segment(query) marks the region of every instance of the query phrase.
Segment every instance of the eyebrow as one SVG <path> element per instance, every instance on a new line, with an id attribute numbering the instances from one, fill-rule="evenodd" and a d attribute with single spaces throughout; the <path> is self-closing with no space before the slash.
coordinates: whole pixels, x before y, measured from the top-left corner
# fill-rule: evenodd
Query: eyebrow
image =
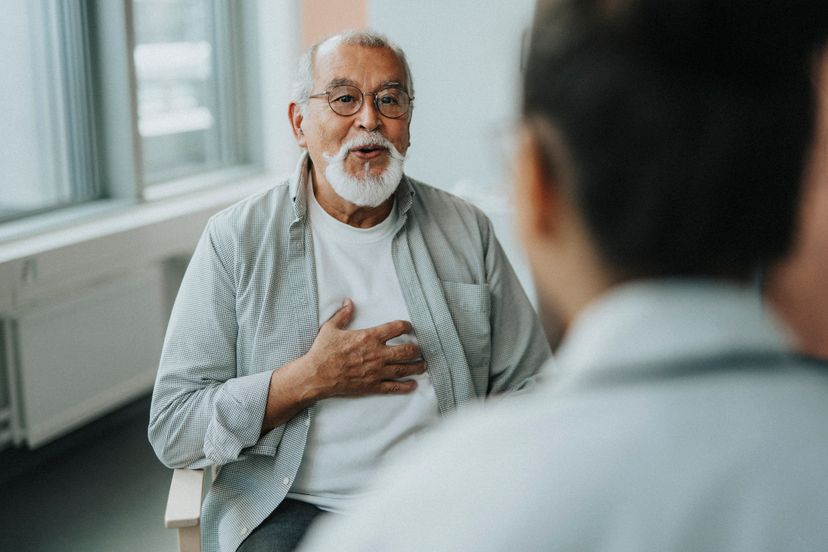
<path id="1" fill-rule="evenodd" d="M 358 87 L 356 83 L 350 79 L 344 78 L 336 78 L 331 80 L 328 84 L 327 88 L 344 85 L 348 85 Z"/>
<path id="2" fill-rule="evenodd" d="M 337 86 L 348 85 L 360 88 L 356 82 L 347 78 L 335 78 L 330 81 L 327 86 L 327 90 Z M 381 90 L 389 88 L 397 88 L 402 89 L 404 88 L 401 82 L 394 80 L 389 80 L 381 83 L 375 90 Z"/>

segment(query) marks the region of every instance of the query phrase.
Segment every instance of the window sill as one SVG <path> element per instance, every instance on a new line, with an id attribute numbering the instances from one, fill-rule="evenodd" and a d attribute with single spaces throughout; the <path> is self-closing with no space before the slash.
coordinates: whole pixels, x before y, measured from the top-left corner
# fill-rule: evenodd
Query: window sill
<path id="1" fill-rule="evenodd" d="M 261 173 L 221 185 L 165 199 L 138 204 L 112 200 L 106 200 L 37 217 L 30 220 L 8 223 L 0 227 L 0 311 L 18 306 L 37 297 L 99 280 L 109 274 L 128 271 L 175 256 L 189 255 L 197 242 L 207 220 L 212 214 L 254 193 L 267 189 L 282 180 L 273 175 Z"/>

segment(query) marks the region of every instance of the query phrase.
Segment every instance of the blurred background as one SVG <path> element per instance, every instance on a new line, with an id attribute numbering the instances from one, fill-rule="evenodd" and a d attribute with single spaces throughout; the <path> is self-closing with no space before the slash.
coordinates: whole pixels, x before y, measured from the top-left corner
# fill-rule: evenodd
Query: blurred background
<path id="1" fill-rule="evenodd" d="M 528 292 L 531 282 L 513 235 L 505 148 L 516 109 L 521 46 L 535 1 L 485 2 L 463 0 L 4 0 L 0 29 L 0 235 L 0 550 L 176 550 L 175 530 L 163 529 L 163 512 L 171 473 L 156 460 L 146 440 L 148 406 L 167 318 L 188 259 L 209 215 L 250 194 L 278 183 L 291 172 L 299 154 L 290 133 L 287 109 L 296 60 L 303 50 L 321 38 L 347 28 L 369 27 L 385 33 L 406 51 L 414 76 L 416 96 L 407 174 L 465 197 L 486 211 Z"/>

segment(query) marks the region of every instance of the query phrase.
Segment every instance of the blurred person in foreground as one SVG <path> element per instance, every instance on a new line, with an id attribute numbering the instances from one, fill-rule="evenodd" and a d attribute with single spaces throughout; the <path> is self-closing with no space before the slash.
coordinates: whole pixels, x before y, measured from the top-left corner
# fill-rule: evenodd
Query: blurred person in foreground
<path id="1" fill-rule="evenodd" d="M 814 145 L 806 174 L 800 209 L 800 218 L 793 250 L 770 274 L 766 288 L 768 296 L 780 315 L 790 326 L 797 342 L 797 349 L 806 355 L 828 361 L 828 49 L 824 49 L 820 58 L 815 76 L 817 92 L 817 113 Z"/>
<path id="2" fill-rule="evenodd" d="M 546 382 L 530 401 L 506 403 L 449 423 L 403 462 L 388 467 L 376 483 L 377 495 L 343 522 L 319 525 L 304 550 L 642 551 L 823 551 L 828 550 L 828 370 L 792 354 L 789 344 L 753 285 L 754 270 L 782 258 L 791 246 L 803 173 L 813 137 L 814 93 L 811 78 L 815 55 L 826 39 L 821 2 L 772 1 L 573 0 L 541 3 L 536 13 L 523 85 L 522 128 L 516 166 L 518 221 L 543 306 L 563 313 L 569 325 L 557 358 L 557 377 Z"/>
<path id="3" fill-rule="evenodd" d="M 149 438 L 159 458 L 169 467 L 220 467 L 203 505 L 202 536 L 204 551 L 291 551 L 321 512 L 346 512 L 380 464 L 449 414 L 492 395 L 528 390 L 550 353 L 537 317 L 495 236 L 490 221 L 478 208 L 403 174 L 413 110 L 414 86 L 404 52 L 383 36 L 369 31 L 350 31 L 314 45 L 301 59 L 294 98 L 287 109 L 295 139 L 303 151 L 292 178 L 211 217 L 185 274 L 168 327 L 152 401 Z"/>

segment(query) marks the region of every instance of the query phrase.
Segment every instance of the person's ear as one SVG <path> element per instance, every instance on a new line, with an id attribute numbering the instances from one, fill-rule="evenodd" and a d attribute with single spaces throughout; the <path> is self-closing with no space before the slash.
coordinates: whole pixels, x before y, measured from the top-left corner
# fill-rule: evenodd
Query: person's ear
<path id="1" fill-rule="evenodd" d="M 295 139 L 298 145 L 303 148 L 307 148 L 307 142 L 302 127 L 304 116 L 303 111 L 301 106 L 294 102 L 291 102 L 288 109 L 288 113 L 291 124 L 291 128 Z"/>
<path id="2" fill-rule="evenodd" d="M 517 212 L 521 232 L 525 240 L 529 242 L 554 238 L 559 231 L 561 200 L 561 185 L 544 154 L 543 146 L 534 132 L 528 128 L 520 131 L 518 148 L 515 163 L 515 185 Z"/>

